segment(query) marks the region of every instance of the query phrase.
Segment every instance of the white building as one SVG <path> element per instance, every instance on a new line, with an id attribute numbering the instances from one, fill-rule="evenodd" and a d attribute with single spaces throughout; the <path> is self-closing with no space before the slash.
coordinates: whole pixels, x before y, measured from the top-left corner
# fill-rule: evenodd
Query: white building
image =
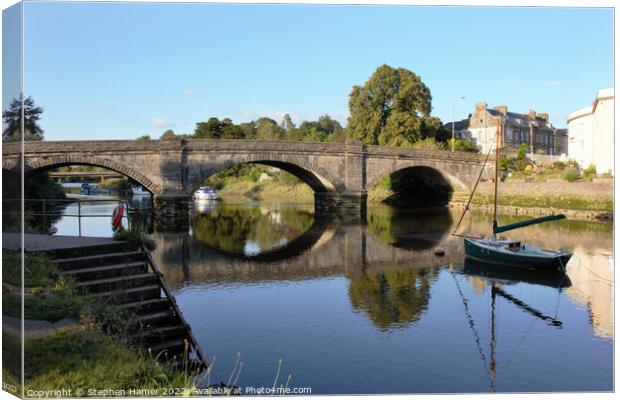
<path id="1" fill-rule="evenodd" d="M 610 172 L 614 175 L 614 88 L 600 89 L 592 105 L 569 114 L 567 122 L 568 128 L 568 158 L 575 160 L 581 168 L 586 168 L 591 164 L 595 165 L 598 173 Z"/>

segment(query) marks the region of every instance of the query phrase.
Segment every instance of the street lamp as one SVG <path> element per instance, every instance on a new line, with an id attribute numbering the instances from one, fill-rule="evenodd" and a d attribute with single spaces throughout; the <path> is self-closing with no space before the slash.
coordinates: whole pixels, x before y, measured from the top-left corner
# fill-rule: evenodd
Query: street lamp
<path id="1" fill-rule="evenodd" d="M 454 96 L 452 99 L 453 106 L 452 131 L 452 140 L 451 151 L 454 152 L 455 136 L 455 126 L 454 128 L 455 120 L 455 103 L 457 98 L 455 98 Z M 467 98 L 464 96 L 460 96 L 462 97 L 458 97 L 459 101 L 460 100 Z"/>

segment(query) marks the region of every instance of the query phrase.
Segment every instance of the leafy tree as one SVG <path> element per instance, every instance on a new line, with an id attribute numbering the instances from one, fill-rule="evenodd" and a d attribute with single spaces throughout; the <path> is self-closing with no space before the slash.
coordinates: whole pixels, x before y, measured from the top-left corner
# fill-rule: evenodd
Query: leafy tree
<path id="1" fill-rule="evenodd" d="M 38 124 L 40 118 L 44 108 L 36 106 L 33 99 L 30 96 L 22 102 L 18 98 L 14 98 L 10 104 L 8 110 L 3 111 L 3 119 L 5 126 L 3 133 L 3 142 L 10 142 L 19 141 L 21 137 L 21 118 L 23 109 L 24 123 L 24 141 L 38 141 L 43 140 L 43 131 Z"/>
<path id="2" fill-rule="evenodd" d="M 336 141 L 344 141 L 344 130 L 338 121 L 333 119 L 328 114 L 322 116 L 316 121 L 305 121 L 293 132 L 289 132 L 288 137 L 294 140 L 299 140 L 315 142 Z"/>
<path id="3" fill-rule="evenodd" d="M 220 127 L 220 138 L 227 139 L 239 139 L 245 137 L 243 130 L 237 125 L 233 123 L 231 119 L 226 118 L 221 121 Z"/>
<path id="4" fill-rule="evenodd" d="M 262 117 L 256 120 L 257 129 L 256 130 L 256 138 L 258 139 L 277 140 L 285 138 L 286 131 L 282 127 L 278 125 L 276 121 L 270 118 L 266 117 Z"/>
<path id="5" fill-rule="evenodd" d="M 354 86 L 349 97 L 350 116 L 348 122 L 348 136 L 359 140 L 367 144 L 394 145 L 401 145 L 414 142 L 424 137 L 424 121 L 430 116 L 431 108 L 431 94 L 428 88 L 415 73 L 403 68 L 393 68 L 387 65 L 381 65 L 363 86 Z"/>
<path id="6" fill-rule="evenodd" d="M 143 135 L 137 138 L 136 140 L 151 140 L 151 136 L 147 134 L 146 134 L 144 135 Z"/>
<path id="7" fill-rule="evenodd" d="M 241 123 L 239 126 L 243 133 L 243 137 L 247 139 L 251 139 L 255 137 L 256 135 L 256 125 L 254 121 L 250 121 L 252 122 Z"/>
<path id="8" fill-rule="evenodd" d="M 205 139 L 219 138 L 221 131 L 221 125 L 219 119 L 211 116 L 207 122 L 200 122 L 196 123 L 196 126 L 194 134 L 194 138 L 207 138 Z"/>
<path id="9" fill-rule="evenodd" d="M 287 132 L 289 132 L 296 127 L 291 118 L 289 114 L 287 114 L 289 113 L 285 114 L 281 122 L 281 127 Z"/>

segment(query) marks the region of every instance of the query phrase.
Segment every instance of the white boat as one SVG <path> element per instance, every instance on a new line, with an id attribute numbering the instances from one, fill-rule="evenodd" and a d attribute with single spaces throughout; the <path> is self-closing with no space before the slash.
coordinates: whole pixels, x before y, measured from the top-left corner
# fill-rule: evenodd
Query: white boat
<path id="1" fill-rule="evenodd" d="M 132 186 L 132 190 L 133 196 L 141 196 L 150 195 L 150 193 L 141 186 Z"/>
<path id="2" fill-rule="evenodd" d="M 218 197 L 217 193 L 214 188 L 213 188 L 209 186 L 203 186 L 194 192 L 193 197 L 196 200 L 214 200 L 218 199 Z"/>

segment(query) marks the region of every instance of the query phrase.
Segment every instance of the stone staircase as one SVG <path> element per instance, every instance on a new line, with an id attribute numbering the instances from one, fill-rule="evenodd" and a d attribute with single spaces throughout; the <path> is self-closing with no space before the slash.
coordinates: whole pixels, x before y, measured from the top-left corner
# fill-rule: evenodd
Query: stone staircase
<path id="1" fill-rule="evenodd" d="M 132 248 L 126 242 L 56 250 L 46 252 L 57 265 L 62 274 L 73 279 L 79 291 L 86 297 L 100 299 L 109 304 L 113 304 L 128 322 L 126 336 L 159 360 L 171 363 L 175 367 L 183 368 L 187 367 L 201 369 L 207 367 L 203 355 L 180 311 L 177 306 L 174 298 L 167 288 L 148 252 L 144 250 Z"/>

